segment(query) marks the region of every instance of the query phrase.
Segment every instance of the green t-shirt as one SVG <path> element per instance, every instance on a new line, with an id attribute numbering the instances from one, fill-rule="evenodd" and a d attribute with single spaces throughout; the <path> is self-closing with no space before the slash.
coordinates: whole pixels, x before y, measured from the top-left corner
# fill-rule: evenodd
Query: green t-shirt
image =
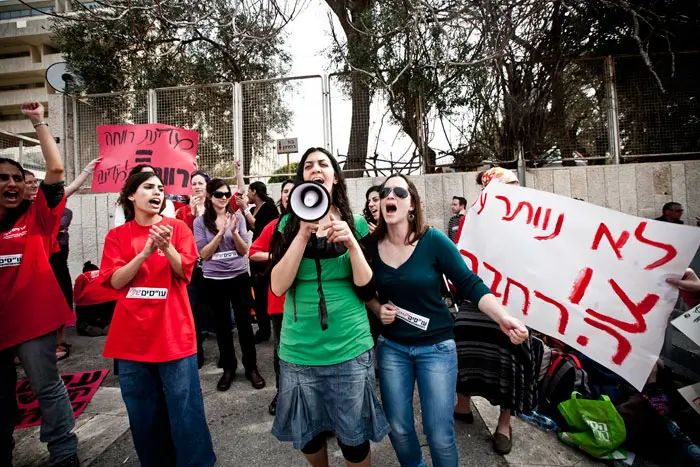
<path id="1" fill-rule="evenodd" d="M 322 269 L 321 276 L 328 314 L 328 328 L 323 332 L 318 315 L 319 298 L 318 294 L 317 273 L 314 259 L 303 258 L 299 266 L 295 282 L 286 295 L 279 350 L 280 359 L 293 364 L 312 366 L 332 365 L 348 361 L 360 355 L 373 347 L 373 342 L 370 331 L 365 305 L 353 289 L 352 269 L 349 252 L 347 251 L 338 257 L 320 260 Z M 362 216 L 354 215 L 354 223 L 358 239 L 362 238 L 369 233 L 368 225 Z M 282 231 L 287 223 L 288 215 L 279 220 L 278 231 Z M 294 321 L 294 301 L 296 301 L 296 321 Z"/>

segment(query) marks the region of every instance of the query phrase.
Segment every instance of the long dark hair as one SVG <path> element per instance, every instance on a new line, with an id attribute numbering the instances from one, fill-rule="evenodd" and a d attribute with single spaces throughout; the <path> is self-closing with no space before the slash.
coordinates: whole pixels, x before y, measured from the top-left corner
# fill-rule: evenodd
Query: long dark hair
<path id="1" fill-rule="evenodd" d="M 405 240 L 405 244 L 414 244 L 423 236 L 428 229 L 425 219 L 419 194 L 414 184 L 405 176 L 401 174 L 392 174 L 384 181 L 380 187 L 380 191 L 384 188 L 389 180 L 393 178 L 399 177 L 406 181 L 408 188 L 410 199 L 414 205 L 414 209 L 413 213 L 414 217 L 412 221 L 409 220 L 409 228 Z M 378 242 L 384 239 L 388 233 L 386 224 L 384 220 L 383 215 L 380 208 L 380 214 L 377 226 L 374 232 L 374 236 Z"/>
<path id="2" fill-rule="evenodd" d="M 258 181 L 254 181 L 256 182 L 251 183 L 248 188 L 255 191 L 258 197 L 259 197 L 266 203 L 270 203 L 274 204 L 274 200 L 267 194 L 267 187 L 264 182 Z"/>
<path id="3" fill-rule="evenodd" d="M 13 228 L 18 219 L 28 210 L 31 205 L 31 202 L 27 200 L 23 200 L 17 207 L 7 211 L 0 222 L 0 232 L 4 232 Z M 0 158 L 0 164 L 8 164 L 13 166 L 19 170 L 23 181 L 25 178 L 25 171 L 21 164 L 13 159 L 5 158 Z"/>
<path id="4" fill-rule="evenodd" d="M 365 219 L 368 223 L 372 223 L 375 224 L 376 222 L 374 219 L 372 214 L 369 209 L 369 196 L 372 192 L 376 192 L 379 194 L 381 187 L 377 185 L 372 186 L 366 191 L 365 198 L 366 199 L 363 211 L 363 215 Z"/>
<path id="5" fill-rule="evenodd" d="M 280 215 L 283 215 L 287 213 L 289 208 L 289 202 L 286 208 L 283 206 L 282 201 L 282 195 L 280 195 L 280 198 L 277 203 L 276 203 L 280 212 Z M 284 190 L 286 185 L 290 184 L 294 185 L 294 181 L 290 179 L 288 179 L 283 182 L 282 183 L 280 192 L 281 194 Z"/>
<path id="6" fill-rule="evenodd" d="M 215 235 L 219 232 L 216 223 L 217 214 L 213 206 L 211 199 L 213 193 L 221 187 L 226 186 L 231 193 L 231 187 L 223 179 L 215 178 L 209 181 L 206 186 L 206 190 L 208 195 L 204 202 L 205 208 L 203 218 L 205 226 L 211 233 Z M 235 212 L 228 201 L 226 207 L 226 212 L 233 214 Z"/>
<path id="7" fill-rule="evenodd" d="M 295 185 L 302 183 L 304 180 L 304 168 L 305 162 L 309 155 L 315 152 L 320 152 L 327 156 L 330 161 L 334 171 L 337 181 L 333 186 L 331 194 L 332 204 L 336 209 L 343 221 L 347 222 L 352 234 L 356 235 L 354 220 L 347 193 L 347 189 L 344 177 L 339 165 L 330 152 L 323 148 L 313 147 L 306 150 L 299 163 L 294 181 Z M 281 236 L 273 236 L 271 248 L 272 263 L 275 264 L 283 257 L 291 243 L 299 231 L 300 225 L 300 219 L 289 209 L 288 214 L 289 218 L 285 226 Z"/>
<path id="8" fill-rule="evenodd" d="M 135 212 L 134 203 L 128 197 L 134 194 L 138 190 L 139 186 L 154 176 L 163 184 L 164 184 L 163 180 L 154 172 L 139 172 L 130 176 L 126 181 L 120 193 L 120 196 L 118 202 L 124 210 L 126 223 L 135 219 Z M 162 213 L 165 208 L 165 196 L 162 201 L 159 213 Z"/>

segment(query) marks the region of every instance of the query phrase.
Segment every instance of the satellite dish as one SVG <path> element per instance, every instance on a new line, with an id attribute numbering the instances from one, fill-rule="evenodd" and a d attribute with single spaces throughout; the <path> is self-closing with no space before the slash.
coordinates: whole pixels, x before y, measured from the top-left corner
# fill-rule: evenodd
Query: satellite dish
<path id="1" fill-rule="evenodd" d="M 84 81 L 80 76 L 74 73 L 66 62 L 59 62 L 49 66 L 46 72 L 46 79 L 50 86 L 60 93 L 67 93 L 84 87 Z"/>

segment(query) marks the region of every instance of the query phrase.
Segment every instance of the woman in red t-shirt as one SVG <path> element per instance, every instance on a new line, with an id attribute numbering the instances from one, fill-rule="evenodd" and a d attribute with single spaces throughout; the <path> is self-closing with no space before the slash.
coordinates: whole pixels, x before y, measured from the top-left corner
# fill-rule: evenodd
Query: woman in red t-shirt
<path id="1" fill-rule="evenodd" d="M 268 312 L 271 322 L 274 341 L 274 358 L 273 362 L 274 366 L 276 381 L 276 387 L 279 391 L 279 360 L 278 351 L 282 324 L 285 295 L 278 297 L 273 294 L 268 285 Z M 269 263 L 272 239 L 278 223 L 278 219 L 271 222 L 262 230 L 261 234 L 252 244 L 249 251 L 249 257 L 250 261 L 262 263 Z M 281 197 L 278 206 L 282 215 L 287 212 L 289 195 L 294 185 L 293 180 L 286 180 L 281 187 Z M 268 408 L 269 414 L 275 416 L 278 396 L 277 392 Z"/>
<path id="2" fill-rule="evenodd" d="M 186 288 L 197 258 L 197 253 L 193 234 L 181 220 L 163 217 L 164 191 L 162 180 L 153 172 L 142 172 L 128 177 L 118 200 L 125 211 L 126 223 L 109 231 L 105 239 L 100 279 L 117 291 L 117 303 L 103 353 L 104 358 L 118 359 L 121 392 L 127 409 L 135 447 L 142 466 L 177 465 L 213 466 L 216 460 L 206 420 L 197 366 L 194 324 Z"/>
<path id="3" fill-rule="evenodd" d="M 116 291 L 99 280 L 99 267 L 88 261 L 83 266 L 83 273 L 76 278 L 73 294 L 77 320 L 76 328 L 79 334 L 94 337 L 107 335 L 116 304 L 117 296 Z"/>
<path id="4" fill-rule="evenodd" d="M 188 295 L 194 318 L 197 341 L 197 350 L 198 368 L 202 367 L 204 363 L 203 337 L 202 328 L 212 329 L 214 327 L 209 309 L 209 304 L 204 293 L 203 276 L 201 263 L 197 262 L 190 282 L 187 287 Z M 205 209 L 204 202 L 206 198 L 206 185 L 210 180 L 209 175 L 201 171 L 194 171 L 190 177 L 190 181 L 192 192 L 189 203 L 176 211 L 176 218 L 183 221 L 192 230 L 195 219 L 203 214 Z"/>
<path id="5" fill-rule="evenodd" d="M 36 130 L 46 165 L 46 174 L 34 201 L 23 200 L 26 188 L 23 167 L 13 160 L 0 157 L 0 461 L 3 465 L 12 463 L 13 433 L 17 409 L 16 398 L 17 379 L 14 358 L 18 357 L 28 377 L 32 392 L 38 401 L 42 416 L 40 440 L 48 444 L 51 466 L 66 465 L 78 465 L 76 436 L 72 431 L 75 426 L 75 419 L 68 394 L 58 371 L 56 357 L 57 329 L 71 319 L 72 314 L 50 266 L 49 259 L 65 205 L 62 157 L 44 118 L 44 108 L 39 102 L 22 104 L 22 112 L 31 122 Z"/>

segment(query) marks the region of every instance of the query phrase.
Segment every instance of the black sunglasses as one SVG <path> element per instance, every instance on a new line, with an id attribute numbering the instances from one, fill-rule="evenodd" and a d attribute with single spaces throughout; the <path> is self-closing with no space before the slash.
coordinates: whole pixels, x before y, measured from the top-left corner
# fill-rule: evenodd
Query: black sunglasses
<path id="1" fill-rule="evenodd" d="M 231 197 L 232 195 L 233 194 L 229 191 L 224 192 L 220 191 L 214 191 L 216 192 L 212 193 L 212 196 L 218 199 L 225 198 L 227 199 Z"/>
<path id="2" fill-rule="evenodd" d="M 404 199 L 408 197 L 409 193 L 407 189 L 400 187 L 385 187 L 379 192 L 380 199 L 384 199 L 390 195 L 392 191 L 399 198 Z"/>

